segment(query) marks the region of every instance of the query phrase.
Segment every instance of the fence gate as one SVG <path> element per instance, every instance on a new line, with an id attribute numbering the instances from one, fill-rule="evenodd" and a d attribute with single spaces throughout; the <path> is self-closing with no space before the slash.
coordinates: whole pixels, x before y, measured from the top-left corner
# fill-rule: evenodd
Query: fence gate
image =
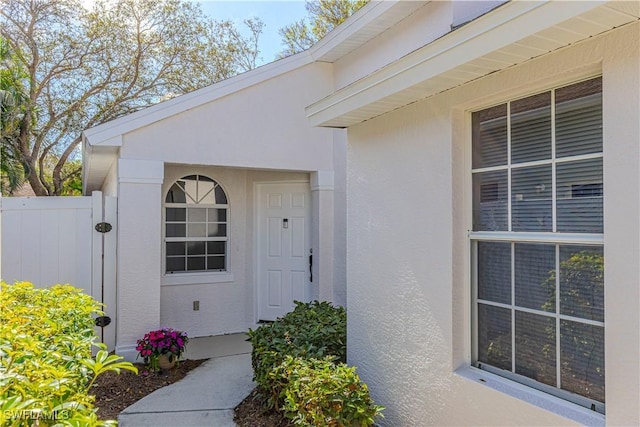
<path id="1" fill-rule="evenodd" d="M 69 283 L 105 304 L 105 316 L 97 320 L 96 333 L 111 350 L 115 347 L 116 319 L 116 248 L 117 198 L 103 196 L 101 192 L 93 192 L 89 197 L 0 197 L 0 278 L 6 282 L 28 281 L 39 287 L 46 287 L 59 283 Z"/>

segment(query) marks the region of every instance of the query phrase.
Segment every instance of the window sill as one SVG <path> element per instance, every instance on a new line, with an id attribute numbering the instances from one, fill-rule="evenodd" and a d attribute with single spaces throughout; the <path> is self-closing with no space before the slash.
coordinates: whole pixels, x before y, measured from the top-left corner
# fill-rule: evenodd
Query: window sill
<path id="1" fill-rule="evenodd" d="M 218 273 L 176 273 L 162 276 L 161 285 L 164 286 L 199 284 L 220 283 L 233 282 L 234 278 L 233 274 L 226 272 L 222 272 Z"/>
<path id="2" fill-rule="evenodd" d="M 456 370 L 455 374 L 461 377 L 491 388 L 497 391 L 518 399 L 553 413 L 559 416 L 567 418 L 576 422 L 582 425 L 595 426 L 605 426 L 605 416 L 601 414 L 578 405 L 562 399 L 491 373 L 474 367 L 467 366 Z"/>

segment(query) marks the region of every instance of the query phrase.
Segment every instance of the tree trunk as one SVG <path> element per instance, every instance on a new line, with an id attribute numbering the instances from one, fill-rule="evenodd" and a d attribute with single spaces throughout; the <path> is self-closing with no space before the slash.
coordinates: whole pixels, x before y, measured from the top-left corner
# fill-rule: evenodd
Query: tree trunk
<path id="1" fill-rule="evenodd" d="M 36 196 L 49 196 L 47 189 L 43 186 L 35 172 L 35 168 L 31 164 L 30 166 L 31 170 L 28 176 L 28 181 L 32 188 Z"/>

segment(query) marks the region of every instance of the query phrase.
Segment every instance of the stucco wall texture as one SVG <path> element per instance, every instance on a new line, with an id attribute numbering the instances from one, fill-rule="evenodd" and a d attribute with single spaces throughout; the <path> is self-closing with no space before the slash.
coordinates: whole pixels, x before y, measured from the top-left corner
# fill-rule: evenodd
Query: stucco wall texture
<path id="1" fill-rule="evenodd" d="M 332 129 L 312 128 L 305 116 L 305 107 L 330 92 L 334 88 L 330 64 L 314 63 L 291 71 L 192 109 L 139 129 L 125 135 L 121 155 L 125 158 L 150 159 L 178 164 L 199 164 L 221 166 L 306 171 L 333 170 L 333 158 L 331 146 Z"/>
<path id="2" fill-rule="evenodd" d="M 447 425 L 570 425 L 586 423 L 621 425 L 640 425 L 640 375 L 637 362 L 640 358 L 638 303 L 640 255 L 640 164 L 640 94 L 640 26 L 636 23 L 547 55 L 349 128 L 348 135 L 347 281 L 348 321 L 348 362 L 357 366 L 359 375 L 367 383 L 376 402 L 387 407 L 379 425 L 398 426 Z M 549 396 L 550 406 L 546 408 L 463 375 L 471 363 L 470 271 L 467 231 L 471 228 L 470 153 L 470 111 L 598 74 L 603 76 L 605 184 L 606 352 L 607 416 L 603 418 Z"/>

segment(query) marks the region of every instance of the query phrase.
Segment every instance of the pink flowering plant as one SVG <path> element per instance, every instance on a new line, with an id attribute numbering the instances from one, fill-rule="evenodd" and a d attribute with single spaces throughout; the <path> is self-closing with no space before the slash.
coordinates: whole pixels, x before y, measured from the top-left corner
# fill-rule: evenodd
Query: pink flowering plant
<path id="1" fill-rule="evenodd" d="M 151 369 L 155 371 L 159 370 L 158 360 L 161 355 L 166 355 L 170 361 L 179 359 L 185 350 L 188 339 L 186 332 L 175 330 L 171 328 L 163 328 L 145 334 L 143 338 L 137 341 L 137 346 L 138 356 L 144 359 L 145 364 L 149 365 Z"/>

